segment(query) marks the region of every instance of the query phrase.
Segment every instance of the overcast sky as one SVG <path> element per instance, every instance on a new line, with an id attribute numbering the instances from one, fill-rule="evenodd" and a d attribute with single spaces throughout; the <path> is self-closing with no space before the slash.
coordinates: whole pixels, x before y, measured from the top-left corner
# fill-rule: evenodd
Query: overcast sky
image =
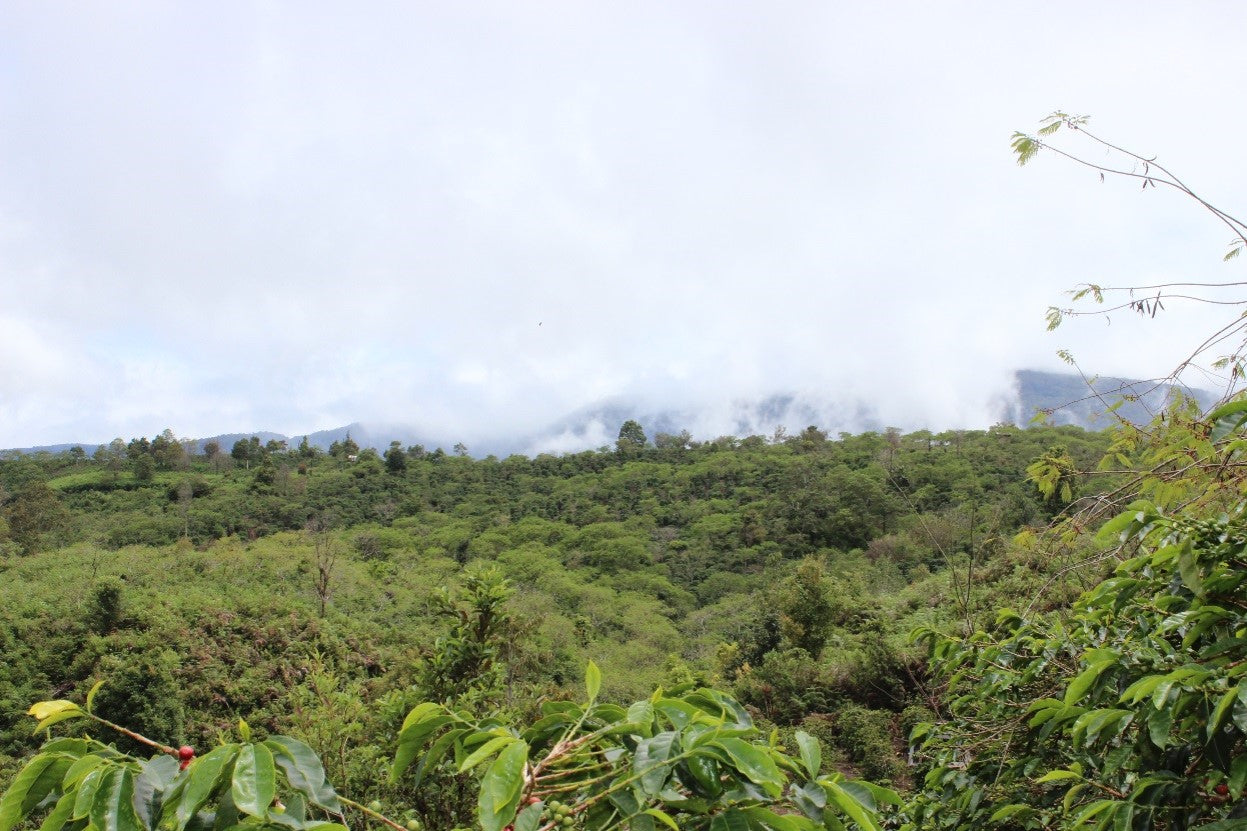
<path id="1" fill-rule="evenodd" d="M 1018 169 L 1008 139 L 1056 108 L 1090 114 L 1099 133 L 1165 161 L 1211 201 L 1233 212 L 1247 210 L 1247 165 L 1243 164 L 1246 3 L 821 2 L 431 3 L 73 3 L 0 1 L 0 447 L 151 435 L 169 426 L 182 437 L 266 428 L 296 435 L 357 420 L 407 423 L 465 438 L 527 429 L 613 395 L 679 406 L 785 391 L 869 399 L 886 422 L 909 427 L 986 426 L 1014 368 L 1063 369 L 1055 350 L 1069 348 L 1088 372 L 1146 377 L 1167 373 L 1214 317 L 1178 308 L 1145 325 L 1122 316 L 1045 331 L 1043 312 L 1075 284 L 1241 279 L 1244 265 L 1220 263 L 1230 233 L 1181 196 L 1099 179 L 1050 157 Z"/>

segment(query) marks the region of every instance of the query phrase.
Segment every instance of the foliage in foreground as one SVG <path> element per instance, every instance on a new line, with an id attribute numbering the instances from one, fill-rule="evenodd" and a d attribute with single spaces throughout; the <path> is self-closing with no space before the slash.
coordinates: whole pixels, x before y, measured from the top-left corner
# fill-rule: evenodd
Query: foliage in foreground
<path id="1" fill-rule="evenodd" d="M 775 741 L 761 737 L 747 712 L 729 696 L 707 688 L 661 691 L 626 708 L 598 701 L 601 674 L 591 662 L 586 675 L 587 703 L 548 702 L 540 719 L 523 728 L 498 717 L 480 719 L 442 704 L 424 703 L 411 710 L 403 725 L 392 770 L 395 779 L 415 765 L 415 784 L 440 766 L 479 775 L 478 820 L 483 831 L 553 831 L 575 827 L 600 831 L 618 828 L 652 831 L 659 826 L 716 831 L 800 831 L 880 828 L 879 807 L 900 804 L 894 792 L 835 773 L 824 775 L 819 741 L 804 732 L 797 732 L 798 756 L 790 756 Z M 257 741 L 245 723 L 239 723 L 239 741 L 224 741 L 198 759 L 189 748 L 174 749 L 121 729 L 91 713 L 91 694 L 85 707 L 63 700 L 41 702 L 30 709 L 41 731 L 68 719 L 86 718 L 157 748 L 159 754 L 144 761 L 90 737 L 50 739 L 21 771 L 0 800 L 0 831 L 11 831 L 20 821 L 41 819 L 40 831 L 193 831 L 260 830 L 331 831 L 344 828 L 350 808 L 400 831 L 419 831 L 417 818 L 401 824 L 335 793 L 314 750 L 298 740 L 276 735 Z"/>
<path id="2" fill-rule="evenodd" d="M 1247 827 L 1247 548 L 1247 503 L 1217 514 L 1217 500 L 1242 493 L 1238 476 L 1247 403 L 1234 402 L 1211 414 L 1199 439 L 1205 452 L 1193 456 L 1209 476 L 1203 482 L 1192 464 L 1182 471 L 1183 483 L 1158 471 L 1143 492 L 1167 495 L 1185 507 L 1170 515 L 1153 501 L 1140 500 L 1100 529 L 1099 541 L 1125 557 L 1112 576 L 1085 594 L 1070 613 L 1024 617 L 1011 610 L 1001 611 L 993 628 L 958 640 L 927 631 L 934 673 L 946 680 L 944 720 L 917 726 L 914 736 L 931 765 L 920 792 L 910 800 L 908 828 L 1109 829 L 1222 831 Z"/>

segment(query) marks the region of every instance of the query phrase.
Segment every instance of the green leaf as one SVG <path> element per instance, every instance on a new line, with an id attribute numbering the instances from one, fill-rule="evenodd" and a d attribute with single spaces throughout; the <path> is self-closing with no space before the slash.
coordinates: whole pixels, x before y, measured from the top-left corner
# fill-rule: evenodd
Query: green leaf
<path id="1" fill-rule="evenodd" d="M 281 768 L 291 787 L 303 795 L 313 804 L 333 813 L 340 813 L 342 809 L 338 796 L 329 782 L 320 759 L 313 749 L 302 741 L 282 735 L 273 735 L 264 743 L 273 753 L 275 763 Z"/>
<path id="2" fill-rule="evenodd" d="M 643 725 L 648 728 L 652 723 L 655 711 L 653 705 L 648 701 L 639 701 L 634 703 L 628 708 L 626 718 L 628 723 L 639 725 Z"/>
<path id="3" fill-rule="evenodd" d="M 252 736 L 252 731 L 248 724 L 245 720 L 240 718 L 238 722 L 238 728 L 239 735 L 243 742 L 246 743 L 251 742 Z"/>
<path id="4" fill-rule="evenodd" d="M 227 783 L 222 781 L 223 787 L 216 802 L 215 813 L 206 811 L 196 815 L 187 831 L 201 831 L 201 826 L 208 826 L 202 831 L 245 831 L 241 826 L 244 818 L 239 812 L 232 799 L 232 792 Z"/>
<path id="5" fill-rule="evenodd" d="M 401 774 L 410 764 L 429 737 L 438 729 L 454 721 L 451 716 L 439 713 L 445 709 L 440 705 L 424 703 L 418 706 L 409 714 L 400 733 L 395 757 L 390 774 L 391 781 L 396 781 Z"/>
<path id="6" fill-rule="evenodd" d="M 795 736 L 798 746 L 801 760 L 810 778 L 814 779 L 818 777 L 821 766 L 821 749 L 818 740 L 804 731 L 796 731 Z"/>
<path id="7" fill-rule="evenodd" d="M 762 786 L 775 796 L 782 790 L 784 779 L 773 759 L 765 751 L 738 738 L 725 738 L 711 744 L 721 747 L 729 754 L 735 767 L 751 781 Z"/>
<path id="8" fill-rule="evenodd" d="M 1247 755 L 1238 755 L 1232 764 L 1228 785 L 1231 793 L 1240 794 L 1245 786 L 1247 786 Z"/>
<path id="9" fill-rule="evenodd" d="M 187 778 L 176 807 L 175 824 L 177 831 L 182 831 L 190 820 L 210 798 L 222 782 L 223 776 L 228 766 L 232 764 L 239 752 L 239 744 L 228 744 L 216 748 L 193 761 L 187 771 Z"/>
<path id="10" fill-rule="evenodd" d="M 988 820 L 993 823 L 1000 823 L 1020 813 L 1028 812 L 1034 810 L 1031 806 L 1019 803 L 1012 803 L 1004 806 L 995 811 Z"/>
<path id="11" fill-rule="evenodd" d="M 517 814 L 514 824 L 514 831 L 535 831 L 540 826 L 541 814 L 544 807 L 544 802 L 537 802 L 527 806 Z"/>
<path id="12" fill-rule="evenodd" d="M 26 764 L 0 799 L 0 831 L 9 831 L 28 814 L 32 807 L 25 807 L 28 796 L 40 781 L 46 772 L 58 758 L 50 754 L 39 754 Z"/>
<path id="13" fill-rule="evenodd" d="M 1079 702 L 1103 672 L 1110 667 L 1118 664 L 1118 657 L 1102 658 L 1092 663 L 1070 682 L 1064 697 L 1064 704 L 1073 705 Z"/>
<path id="14" fill-rule="evenodd" d="M 1210 440 L 1214 442 L 1220 441 L 1225 438 L 1231 433 L 1240 431 L 1247 423 L 1247 399 L 1230 402 L 1215 409 L 1206 416 L 1206 421 L 1212 425 Z"/>
<path id="15" fill-rule="evenodd" d="M 85 710 L 89 713 L 93 712 L 93 706 L 94 700 L 98 692 L 105 683 L 103 679 L 101 679 L 92 686 L 85 699 Z"/>
<path id="16" fill-rule="evenodd" d="M 731 807 L 713 816 L 709 827 L 710 831 L 749 831 L 749 822 L 745 814 L 735 807 Z"/>
<path id="17" fill-rule="evenodd" d="M 1039 142 L 1027 135 L 1019 132 L 1015 132 L 1012 137 L 1011 142 L 1012 149 L 1015 154 L 1018 166 L 1024 166 L 1033 159 L 1042 146 Z"/>
<path id="18" fill-rule="evenodd" d="M 868 831 L 881 831 L 875 814 L 860 803 L 836 783 L 828 780 L 821 783 L 832 801 L 857 824 Z"/>
<path id="19" fill-rule="evenodd" d="M 794 784 L 790 786 L 788 794 L 791 801 L 799 810 L 812 820 L 818 821 L 822 819 L 827 802 L 826 789 L 815 780 L 798 787 Z"/>
<path id="20" fill-rule="evenodd" d="M 421 722 L 440 714 L 444 711 L 443 705 L 432 702 L 423 702 L 412 709 L 406 717 L 400 729 L 400 733 L 408 730 Z"/>
<path id="21" fill-rule="evenodd" d="M 97 831 L 145 831 L 133 806 L 134 786 L 134 771 L 118 767 L 114 767 L 105 772 L 91 805 L 90 814 L 90 825 Z"/>
<path id="22" fill-rule="evenodd" d="M 587 664 L 585 676 L 585 683 L 589 701 L 592 702 L 596 700 L 601 686 L 601 671 L 591 659 Z"/>
<path id="23" fill-rule="evenodd" d="M 1217 705 L 1214 709 L 1206 727 L 1206 738 L 1211 739 L 1218 730 L 1223 726 L 1230 714 L 1231 709 L 1238 698 L 1239 687 L 1235 686 L 1223 694 Z"/>
<path id="24" fill-rule="evenodd" d="M 76 821 L 87 817 L 96 793 L 103 779 L 107 767 L 97 767 L 82 778 L 77 786 L 74 806 L 71 818 Z"/>
<path id="25" fill-rule="evenodd" d="M 1178 558 L 1178 570 L 1184 584 L 1198 597 L 1204 597 L 1205 593 L 1204 582 L 1197 559 L 1189 544 L 1183 546 Z"/>
<path id="26" fill-rule="evenodd" d="M 1081 779 L 1080 775 L 1072 771 L 1059 769 L 1051 771 L 1035 780 L 1037 784 L 1074 779 Z"/>
<path id="27" fill-rule="evenodd" d="M 134 781 L 134 806 L 141 825 L 147 829 L 155 828 L 161 819 L 163 794 L 179 772 L 178 761 L 167 755 L 159 755 L 142 763 L 142 769 Z"/>
<path id="28" fill-rule="evenodd" d="M 1098 800 L 1085 806 L 1075 817 L 1071 827 L 1077 827 L 1085 823 L 1090 819 L 1107 810 L 1113 809 L 1118 803 L 1111 800 Z"/>
<path id="29" fill-rule="evenodd" d="M 70 819 L 76 799 L 76 793 L 70 792 L 62 794 L 53 809 L 44 820 L 40 826 L 39 831 L 59 831 Z"/>
<path id="30" fill-rule="evenodd" d="M 55 756 L 51 762 L 30 785 L 22 805 L 23 814 L 27 814 L 42 804 L 47 797 L 51 794 L 60 792 L 64 775 L 71 766 L 74 760 L 61 756 Z"/>
<path id="31" fill-rule="evenodd" d="M 766 808 L 756 806 L 740 809 L 751 821 L 751 828 L 760 824 L 775 831 L 815 831 L 820 828 L 821 824 L 816 824 L 806 817 L 795 814 L 780 815 Z"/>
<path id="32" fill-rule="evenodd" d="M 49 740 L 40 748 L 41 752 L 62 754 L 77 759 L 87 753 L 91 745 L 85 739 L 70 737 L 62 737 Z"/>
<path id="33" fill-rule="evenodd" d="M 675 731 L 665 731 L 639 742 L 633 757 L 633 772 L 640 776 L 639 787 L 646 796 L 654 796 L 661 791 L 671 770 L 665 764 L 675 751 L 678 735 Z"/>
<path id="34" fill-rule="evenodd" d="M 1164 749 L 1168 744 L 1168 737 L 1174 718 L 1174 711 L 1171 707 L 1161 710 L 1154 710 L 1149 713 L 1147 720 L 1149 738 L 1157 748 Z"/>
<path id="35" fill-rule="evenodd" d="M 80 711 L 79 706 L 74 702 L 66 700 L 51 700 L 38 702 L 28 709 L 27 713 L 40 722 L 59 714 L 71 711 Z"/>
<path id="36" fill-rule="evenodd" d="M 463 736 L 470 731 L 464 727 L 448 731 L 436 740 L 421 760 L 418 766 L 410 784 L 411 789 L 418 788 L 428 771 L 436 767 L 449 748 L 453 745 Z"/>
<path id="37" fill-rule="evenodd" d="M 690 724 L 698 713 L 698 709 L 680 699 L 666 698 L 661 698 L 652 702 L 655 710 L 665 716 L 676 729 L 682 729 Z"/>
<path id="38" fill-rule="evenodd" d="M 245 744 L 238 753 L 231 780 L 231 795 L 234 803 L 238 810 L 251 816 L 264 817 L 275 796 L 275 765 L 272 753 L 264 744 Z"/>
<path id="39" fill-rule="evenodd" d="M 495 737 L 478 748 L 460 764 L 458 772 L 463 773 L 477 766 L 505 746 L 520 740 L 512 736 Z"/>
<path id="40" fill-rule="evenodd" d="M 505 748 L 493 762 L 481 782 L 478 804 L 479 818 L 484 831 L 499 831 L 513 820 L 522 790 L 524 772 L 527 761 L 528 745 L 522 741 L 516 741 Z"/>
<path id="41" fill-rule="evenodd" d="M 864 780 L 847 780 L 842 783 L 847 786 L 852 785 L 864 789 L 870 794 L 876 804 L 886 804 L 898 807 L 903 807 L 905 802 L 896 791 Z"/>
<path id="42" fill-rule="evenodd" d="M 62 789 L 72 789 L 89 772 L 104 764 L 106 760 L 101 755 L 90 754 L 81 757 L 72 764 L 66 771 L 62 780 Z"/>
<path id="43" fill-rule="evenodd" d="M 658 808 L 648 808 L 644 813 L 657 819 L 673 831 L 680 831 L 678 824 L 670 815 Z"/>
<path id="44" fill-rule="evenodd" d="M 1148 675 L 1138 679 L 1123 692 L 1119 698 L 1120 703 L 1136 703 L 1152 694 L 1156 687 L 1165 679 L 1165 675 Z"/>
<path id="45" fill-rule="evenodd" d="M 1090 787 L 1088 783 L 1080 783 L 1072 786 L 1067 790 L 1062 800 L 1063 810 L 1068 813 L 1075 801 L 1083 791 Z"/>
<path id="46" fill-rule="evenodd" d="M 70 707 L 57 710 L 40 720 L 33 729 L 32 733 L 37 733 L 48 728 L 53 725 L 63 721 L 76 718 L 85 717 L 85 713 L 76 704 Z M 54 703 L 63 703 L 61 702 L 51 702 Z"/>

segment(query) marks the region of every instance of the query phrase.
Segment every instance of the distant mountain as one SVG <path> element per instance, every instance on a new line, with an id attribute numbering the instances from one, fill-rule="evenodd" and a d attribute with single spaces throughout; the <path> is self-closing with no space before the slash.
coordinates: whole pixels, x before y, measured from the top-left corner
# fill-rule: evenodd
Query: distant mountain
<path id="1" fill-rule="evenodd" d="M 224 453 L 229 453 L 237 441 L 249 439 L 254 436 L 260 440 L 261 444 L 265 444 L 271 440 L 289 440 L 285 435 L 270 431 L 257 431 L 250 433 L 235 433 L 223 434 L 197 439 L 192 439 L 190 443 L 197 454 L 202 454 L 204 446 L 210 442 L 215 441 Z"/>
<path id="2" fill-rule="evenodd" d="M 733 401 L 726 409 L 699 408 L 669 409 L 647 407 L 625 399 L 612 399 L 573 413 L 520 441 L 521 453 L 563 452 L 614 445 L 620 425 L 628 419 L 637 420 L 651 439 L 659 433 L 677 434 L 687 429 L 695 439 L 706 440 L 721 436 L 771 435 L 781 428 L 794 433 L 812 424 L 831 433 L 882 430 L 888 425 L 869 402 L 804 396 L 793 393 L 779 393 L 761 399 Z M 1104 415 L 1107 407 L 1123 397 L 1130 398 L 1116 410 L 1116 415 L 1133 423 L 1145 424 L 1164 408 L 1176 388 L 1172 385 L 1111 377 L 1094 378 L 1091 386 L 1078 374 L 1025 370 L 1016 372 L 1014 387 L 999 396 L 994 420 L 1028 427 L 1037 412 L 1047 413 L 1050 423 L 1100 431 L 1114 424 L 1113 416 Z M 1207 410 L 1221 396 L 1205 390 L 1181 388 Z M 963 425 L 929 425 L 937 431 Z"/>
<path id="3" fill-rule="evenodd" d="M 1022 426 L 1028 425 L 1037 413 L 1046 414 L 1048 422 L 1057 425 L 1073 425 L 1093 430 L 1105 429 L 1115 423 L 1114 415 L 1135 424 L 1145 424 L 1165 408 L 1173 394 L 1179 391 L 1192 397 L 1206 410 L 1222 397 L 1210 391 L 1154 382 L 1103 376 L 1087 380 L 1076 374 L 1021 370 L 1016 373 L 1016 398 L 1002 415 L 1002 419 Z M 1113 414 L 1106 414 L 1107 407 L 1122 399 L 1127 399 Z"/>
<path id="4" fill-rule="evenodd" d="M 773 435 L 777 430 L 799 431 L 808 425 L 860 431 L 882 429 L 883 424 L 871 407 L 862 402 L 819 400 L 790 393 L 779 393 L 755 400 L 741 399 L 716 407 L 657 408 L 621 398 L 611 399 L 575 412 L 524 438 L 519 452 L 529 455 L 566 452 L 614 445 L 621 425 L 628 420 L 637 420 L 650 440 L 662 433 L 677 435 L 686 430 L 694 440 L 708 440 L 723 436 Z"/>
<path id="5" fill-rule="evenodd" d="M 472 456 L 557 454 L 614 445 L 621 425 L 629 419 L 638 421 L 651 440 L 660 433 L 676 435 L 687 430 L 694 440 L 707 440 L 722 436 L 772 435 L 781 428 L 795 434 L 810 424 L 833 433 L 881 430 L 888 426 L 871 404 L 860 400 L 782 392 L 760 398 L 734 400 L 726 404 L 664 408 L 621 397 L 607 399 L 564 416 L 542 428 L 520 435 L 480 437 L 437 435 L 414 426 L 365 422 L 306 434 L 310 444 L 324 451 L 348 435 L 362 448 L 387 449 L 391 441 L 449 451 L 459 442 L 465 442 Z M 1112 425 L 1113 417 L 1104 415 L 1105 407 L 1124 396 L 1130 398 L 1115 414 L 1134 423 L 1145 423 L 1165 407 L 1174 386 L 1114 377 L 1095 378 L 1090 384 L 1077 374 L 1019 370 L 1012 390 L 1002 391 L 994 419 L 1027 427 L 1037 411 L 1047 413 L 1050 423 L 1099 430 Z M 257 436 L 262 443 L 284 440 L 294 448 L 303 438 L 261 430 L 254 433 L 231 433 L 191 440 L 197 452 L 214 439 L 226 453 L 239 440 Z M 15 452 L 64 452 L 77 445 L 90 455 L 98 447 L 94 444 L 64 443 L 23 449 Z M 1221 397 L 1207 390 L 1182 388 L 1206 409 Z M 949 429 L 965 425 L 932 424 L 932 430 Z"/>
<path id="6" fill-rule="evenodd" d="M 99 446 L 99 444 L 70 442 L 57 444 L 36 446 L 24 448 L 16 448 L 8 450 L 2 450 L 0 453 L 22 453 L 27 454 L 44 453 L 57 454 L 67 452 L 73 448 L 78 447 L 82 448 L 87 455 L 92 454 Z"/>

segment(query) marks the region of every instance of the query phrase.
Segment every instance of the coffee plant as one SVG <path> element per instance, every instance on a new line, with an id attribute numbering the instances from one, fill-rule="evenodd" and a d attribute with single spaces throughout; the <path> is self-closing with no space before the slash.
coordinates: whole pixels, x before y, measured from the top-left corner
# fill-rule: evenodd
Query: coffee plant
<path id="1" fill-rule="evenodd" d="M 1070 615 L 1025 618 L 1010 609 L 1000 612 L 994 628 L 959 640 L 927 632 L 934 668 L 947 682 L 945 720 L 915 727 L 914 739 L 931 764 L 923 789 L 910 800 L 908 828 L 1094 829 L 1098 831 L 1167 831 L 1174 828 L 1213 831 L 1247 828 L 1247 509 L 1242 505 L 1217 518 L 1171 517 L 1142 501 L 1102 529 L 1101 540 L 1120 538 L 1129 556 L 1109 578 L 1083 596 Z"/>
<path id="2" fill-rule="evenodd" d="M 480 718 L 442 703 L 422 703 L 409 712 L 400 732 L 391 777 L 413 777 L 415 786 L 437 768 L 479 776 L 478 819 L 482 831 L 537 831 L 683 828 L 728 831 L 881 830 L 880 812 L 901 802 L 893 791 L 836 774 L 823 775 L 820 744 L 806 733 L 796 732 L 797 755 L 778 745 L 775 733 L 765 738 L 738 702 L 718 691 L 690 686 L 659 692 L 627 707 L 600 701 L 601 674 L 591 661 L 585 674 L 586 702 L 545 702 L 540 719 L 522 728 L 499 717 Z M 419 831 L 421 821 L 410 814 L 405 823 L 382 815 L 379 804 L 361 805 L 335 792 L 316 753 L 305 743 L 278 734 L 259 741 L 245 722 L 239 722 L 237 741 L 224 741 L 199 757 L 189 746 L 174 749 L 93 714 L 95 686 L 83 706 L 67 700 L 42 701 L 29 709 L 41 732 L 72 719 L 117 732 L 158 752 L 146 760 L 124 753 L 90 735 L 50 738 L 20 771 L 0 800 L 0 831 L 38 822 L 39 831 L 340 831 L 348 826 L 349 811 L 399 831 Z"/>

